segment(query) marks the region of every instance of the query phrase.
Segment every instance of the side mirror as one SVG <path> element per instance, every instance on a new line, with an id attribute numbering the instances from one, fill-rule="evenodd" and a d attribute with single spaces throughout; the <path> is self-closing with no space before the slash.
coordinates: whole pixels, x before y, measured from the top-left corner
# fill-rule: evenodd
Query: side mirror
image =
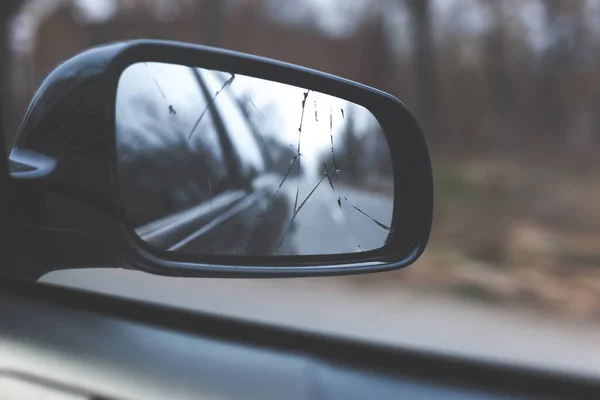
<path id="1" fill-rule="evenodd" d="M 158 274 L 178 276 L 258 277 L 309 276 L 362 273 L 402 268 L 414 262 L 424 250 L 431 230 L 433 199 L 432 178 L 428 151 L 418 123 L 406 106 L 389 94 L 341 78 L 289 64 L 230 51 L 172 42 L 140 40 L 95 47 L 61 64 L 47 77 L 30 105 L 10 156 L 11 174 L 18 196 L 23 226 L 45 263 L 33 276 L 57 269 L 108 266 L 139 269 Z"/>

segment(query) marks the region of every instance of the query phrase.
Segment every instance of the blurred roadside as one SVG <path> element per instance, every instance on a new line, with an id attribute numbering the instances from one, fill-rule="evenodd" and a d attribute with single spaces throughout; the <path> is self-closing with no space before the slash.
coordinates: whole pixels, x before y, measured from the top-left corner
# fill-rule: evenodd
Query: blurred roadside
<path id="1" fill-rule="evenodd" d="M 600 145 L 600 0 L 374 0 L 370 1 L 196 0 L 23 0 L 17 13 L 5 26 L 11 57 L 2 58 L 7 72 L 0 74 L 4 83 L 4 122 L 12 142 L 27 104 L 43 78 L 61 61 L 90 46 L 116 40 L 143 37 L 170 39 L 209 44 L 288 61 L 346 77 L 390 92 L 404 101 L 419 117 L 432 153 L 435 181 L 436 210 L 431 244 L 422 260 L 408 270 L 353 278 L 364 283 L 379 279 L 424 290 L 452 293 L 478 302 L 487 301 L 514 307 L 526 307 L 589 319 L 600 317 L 600 162 L 597 156 Z"/>

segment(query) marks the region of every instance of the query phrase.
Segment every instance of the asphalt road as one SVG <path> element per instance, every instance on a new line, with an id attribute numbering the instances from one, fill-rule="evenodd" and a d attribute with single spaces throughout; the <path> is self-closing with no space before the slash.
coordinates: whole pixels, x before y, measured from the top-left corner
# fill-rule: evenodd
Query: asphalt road
<path id="1" fill-rule="evenodd" d="M 299 211 L 296 218 L 297 228 L 294 233 L 286 236 L 286 241 L 292 241 L 299 254 L 326 254 L 355 252 L 371 250 L 381 247 L 390 233 L 380 226 L 377 222 L 387 227 L 391 225 L 393 206 L 393 197 L 385 194 L 371 193 L 342 185 L 336 185 L 335 192 L 326 180 L 321 183 Z M 309 195 L 315 184 L 304 183 L 300 188 L 299 203 Z M 285 188 L 289 195 L 295 196 L 295 185 L 289 185 Z M 341 208 L 338 202 L 338 198 L 341 199 Z"/>

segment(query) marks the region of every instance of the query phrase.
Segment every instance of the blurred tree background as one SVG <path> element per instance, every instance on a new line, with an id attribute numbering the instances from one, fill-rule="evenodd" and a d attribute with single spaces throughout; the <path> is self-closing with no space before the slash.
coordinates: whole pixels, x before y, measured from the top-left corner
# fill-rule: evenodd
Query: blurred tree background
<path id="1" fill-rule="evenodd" d="M 536 299 L 542 304 L 576 312 L 600 314 L 600 201 L 599 162 L 600 134 L 600 0 L 300 0 L 39 0 L 3 1 L 0 10 L 4 32 L 2 63 L 2 90 L 4 122 L 11 143 L 29 101 L 42 79 L 62 60 L 90 46 L 116 40 L 140 37 L 161 38 L 208 44 L 284 60 L 346 77 L 393 93 L 418 115 L 433 156 L 436 191 L 436 211 L 431 250 L 411 273 L 398 273 L 398 281 L 446 286 L 461 293 L 496 299 Z"/>
<path id="2" fill-rule="evenodd" d="M 20 0 L 8 0 L 0 3 L 0 134 L 4 133 L 4 122 L 7 118 L 5 116 L 9 107 L 10 95 L 8 85 L 10 72 L 8 67 L 11 63 L 10 39 L 11 37 L 9 30 L 10 23 L 21 2 Z"/>

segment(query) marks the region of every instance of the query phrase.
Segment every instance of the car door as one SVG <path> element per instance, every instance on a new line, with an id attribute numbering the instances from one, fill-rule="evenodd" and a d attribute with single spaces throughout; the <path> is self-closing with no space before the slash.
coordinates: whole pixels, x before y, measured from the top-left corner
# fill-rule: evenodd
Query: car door
<path id="1" fill-rule="evenodd" d="M 278 194 L 278 188 L 283 176 L 274 169 L 259 128 L 251 124 L 239 100 L 230 85 L 231 75 L 215 71 L 198 70 L 198 76 L 208 96 L 214 96 L 209 101 L 217 126 L 222 130 L 223 138 L 222 142 L 235 167 L 234 187 L 246 191 L 246 196 L 236 207 L 237 212 L 227 222 L 228 234 L 219 237 L 226 242 L 230 252 L 249 254 L 270 254 L 277 250 L 279 243 L 290 221 L 293 206 L 289 198 L 284 193 Z"/>
<path id="2" fill-rule="evenodd" d="M 126 134 L 118 135 L 117 152 L 119 163 L 119 184 L 122 197 L 137 207 L 127 207 L 127 217 L 136 228 L 136 232 L 144 241 L 167 250 L 174 250 L 185 247 L 190 252 L 216 252 L 224 234 L 222 222 L 227 219 L 230 211 L 247 194 L 236 183 L 236 172 L 230 155 L 223 146 L 222 134 L 216 123 L 212 111 L 207 111 L 208 101 L 190 68 L 161 63 L 157 66 L 148 64 L 130 72 L 136 77 L 122 80 L 117 98 L 116 120 L 118 129 Z M 133 81 L 131 90 L 125 85 Z"/>

